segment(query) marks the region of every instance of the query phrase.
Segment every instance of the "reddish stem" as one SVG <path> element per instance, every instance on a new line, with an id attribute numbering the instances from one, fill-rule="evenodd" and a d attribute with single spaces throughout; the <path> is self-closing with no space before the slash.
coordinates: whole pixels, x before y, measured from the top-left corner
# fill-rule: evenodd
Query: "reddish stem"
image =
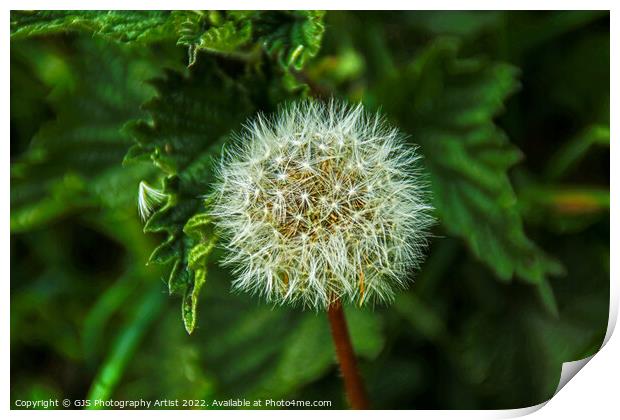
<path id="1" fill-rule="evenodd" d="M 368 409 L 369 405 L 367 396 L 363 382 L 357 368 L 356 360 L 350 338 L 344 313 L 341 304 L 339 300 L 335 300 L 328 309 L 328 316 L 330 323 L 332 336 L 334 343 L 338 360 L 340 365 L 340 369 L 344 380 L 345 389 L 348 400 L 352 409 Z"/>

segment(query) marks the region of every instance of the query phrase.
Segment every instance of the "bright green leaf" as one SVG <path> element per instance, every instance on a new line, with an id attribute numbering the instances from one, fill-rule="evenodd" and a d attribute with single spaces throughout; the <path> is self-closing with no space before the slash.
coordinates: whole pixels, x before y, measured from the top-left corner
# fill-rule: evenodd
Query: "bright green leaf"
<path id="1" fill-rule="evenodd" d="M 170 28 L 165 27 L 171 12 L 161 11 L 99 11 L 79 10 L 73 11 L 51 10 L 43 11 L 11 11 L 11 37 L 15 39 L 73 31 L 80 31 L 124 42 L 135 41 L 154 41 L 169 37 Z"/>
<path id="2" fill-rule="evenodd" d="M 166 232 L 167 241 L 152 254 L 151 261 L 172 264 L 168 282 L 170 292 L 183 294 L 183 317 L 187 330 L 191 333 L 195 326 L 198 295 L 206 276 L 207 257 L 213 248 L 212 238 L 205 237 L 205 216 L 199 216 L 205 211 L 203 198 L 209 191 L 213 160 L 223 140 L 231 131 L 239 126 L 252 107 L 240 86 L 218 69 L 213 61 L 205 59 L 192 68 L 188 76 L 170 71 L 165 78 L 155 79 L 150 83 L 157 89 L 157 97 L 142 106 L 151 115 L 151 121 L 140 120 L 127 125 L 125 130 L 133 136 L 139 146 L 130 150 L 130 156 L 147 155 L 164 173 L 163 191 L 168 197 L 167 203 L 151 215 L 145 225 L 144 232 Z"/>

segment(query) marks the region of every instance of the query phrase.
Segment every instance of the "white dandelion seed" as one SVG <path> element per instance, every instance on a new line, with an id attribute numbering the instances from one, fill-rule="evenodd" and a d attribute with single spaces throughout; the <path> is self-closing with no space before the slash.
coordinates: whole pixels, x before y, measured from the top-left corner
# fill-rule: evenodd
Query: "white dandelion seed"
<path id="1" fill-rule="evenodd" d="M 391 301 L 397 290 L 406 287 L 411 280 L 412 270 L 418 268 L 424 256 L 429 228 L 433 223 L 426 185 L 419 166 L 420 156 L 414 147 L 405 143 L 403 134 L 388 125 L 381 116 L 367 113 L 361 105 L 352 107 L 335 101 L 326 103 L 308 101 L 292 104 L 270 118 L 259 116 L 245 125 L 245 129 L 228 150 L 219 168 L 210 211 L 228 252 L 223 262 L 233 267 L 235 278 L 233 288 L 259 295 L 272 302 L 324 309 L 337 299 L 359 304 Z M 278 150 L 278 158 L 271 158 L 270 150 Z"/>
<path id="2" fill-rule="evenodd" d="M 139 185 L 138 198 L 138 208 L 140 216 L 143 221 L 147 220 L 154 210 L 156 206 L 162 204 L 166 200 L 168 196 L 160 191 L 150 186 L 145 182 L 141 181 Z"/>

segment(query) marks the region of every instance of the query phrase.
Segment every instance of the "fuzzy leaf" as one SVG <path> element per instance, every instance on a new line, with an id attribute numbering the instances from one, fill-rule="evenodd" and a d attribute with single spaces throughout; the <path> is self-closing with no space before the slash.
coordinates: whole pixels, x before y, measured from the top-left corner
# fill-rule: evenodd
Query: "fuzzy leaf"
<path id="1" fill-rule="evenodd" d="M 137 41 L 155 41 L 170 37 L 171 28 L 166 25 L 169 20 L 170 12 L 162 11 L 100 11 L 78 10 L 73 11 L 53 10 L 43 11 L 11 11 L 11 37 L 15 39 L 73 31 L 85 32 L 106 38 L 124 42 Z"/>
<path id="2" fill-rule="evenodd" d="M 192 284 L 186 288 L 182 303 L 182 317 L 186 331 L 191 334 L 194 330 L 196 325 L 196 319 L 198 300 L 200 291 L 206 280 L 207 271 L 206 268 L 198 268 L 194 270 Z"/>
<path id="3" fill-rule="evenodd" d="M 323 17 L 325 12 L 319 11 L 272 11 L 270 12 L 257 12 L 254 18 L 254 35 L 262 45 L 267 53 L 277 58 L 278 62 L 285 68 L 292 67 L 299 70 L 303 67 L 307 60 L 315 56 L 319 51 L 324 30 Z"/>
<path id="4" fill-rule="evenodd" d="M 179 247 L 180 243 L 170 236 L 168 240 L 162 243 L 154 250 L 149 258 L 149 263 L 162 264 L 166 264 L 173 260 L 178 253 L 180 252 Z"/>
<path id="5" fill-rule="evenodd" d="M 198 51 L 203 51 L 219 53 L 233 53 L 247 45 L 251 40 L 252 22 L 246 18 L 247 12 L 225 12 L 224 16 L 215 11 L 207 12 L 190 11 L 186 12 L 176 11 L 174 16 L 180 27 L 177 44 L 187 46 L 189 50 L 189 64 L 193 65 L 196 61 Z"/>
<path id="6" fill-rule="evenodd" d="M 207 262 L 206 259 L 212 251 L 215 245 L 214 237 L 207 243 L 201 242 L 194 246 L 191 250 L 188 257 L 188 266 L 190 269 L 197 270 L 206 265 Z"/>
<path id="7" fill-rule="evenodd" d="M 514 192 L 507 171 L 522 158 L 519 150 L 511 144 L 502 130 L 495 125 L 493 120 L 502 109 L 505 99 L 519 87 L 517 69 L 507 64 L 493 62 L 483 59 L 462 59 L 458 57 L 458 43 L 450 39 L 441 39 L 430 46 L 399 74 L 377 89 L 377 94 L 389 115 L 398 118 L 400 125 L 412 135 L 412 140 L 421 145 L 430 174 L 435 206 L 445 229 L 451 234 L 463 238 L 473 254 L 493 269 L 499 279 L 507 281 L 514 276 L 540 286 L 549 275 L 561 273 L 560 263 L 549 257 L 525 235 Z M 400 104 L 397 109 L 390 104 Z"/>
<path id="8" fill-rule="evenodd" d="M 148 155 L 154 164 L 164 172 L 163 193 L 168 196 L 167 204 L 154 212 L 145 224 L 144 232 L 165 232 L 167 236 L 166 242 L 155 250 L 150 261 L 157 263 L 170 263 L 172 267 L 168 280 L 169 292 L 183 295 L 182 309 L 183 319 L 187 330 L 190 334 L 196 325 L 196 307 L 200 290 L 205 281 L 207 258 L 214 246 L 214 236 L 208 237 L 208 217 L 204 213 L 203 196 L 208 193 L 212 159 L 223 139 L 231 130 L 238 127 L 251 108 L 245 94 L 235 82 L 219 70 L 213 61 L 206 59 L 193 67 L 188 77 L 176 72 L 170 72 L 164 77 L 150 82 L 157 89 L 157 97 L 142 106 L 151 115 L 151 121 L 138 120 L 126 126 L 126 131 L 132 134 L 138 145 L 130 150 L 130 157 Z"/>
<path id="9" fill-rule="evenodd" d="M 195 239 L 202 239 L 209 230 L 211 225 L 211 218 L 208 214 L 200 213 L 195 215 L 188 221 L 184 227 L 184 232 L 189 236 Z"/>
<path id="10" fill-rule="evenodd" d="M 11 13 L 11 37 L 15 39 L 73 31 L 82 32 L 121 42 L 138 42 L 145 43 L 166 40 L 174 40 L 177 44 L 188 47 L 189 55 L 189 66 L 195 64 L 198 51 L 203 51 L 228 54 L 233 53 L 246 53 L 254 49 L 255 45 L 260 45 L 286 69 L 292 67 L 298 70 L 302 68 L 307 60 L 318 53 L 324 29 L 323 20 L 324 12 L 314 11 L 233 11 L 227 12 L 205 11 L 15 11 Z"/>

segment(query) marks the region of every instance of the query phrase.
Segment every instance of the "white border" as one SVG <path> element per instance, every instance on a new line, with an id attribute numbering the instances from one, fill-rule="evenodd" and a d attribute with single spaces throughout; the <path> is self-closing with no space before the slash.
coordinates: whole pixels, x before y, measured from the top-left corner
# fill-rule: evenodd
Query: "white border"
<path id="1" fill-rule="evenodd" d="M 620 164 L 616 148 L 611 145 L 611 180 L 611 263 L 610 309 L 608 330 L 602 350 L 594 356 L 579 375 L 579 379 L 570 382 L 548 402 L 532 407 L 513 410 L 469 411 L 375 411 L 363 412 L 341 411 L 251 411 L 187 411 L 179 412 L 150 410 L 147 415 L 152 418 L 167 418 L 171 415 L 229 418 L 248 415 L 262 419 L 289 418 L 292 414 L 297 418 L 312 418 L 318 416 L 330 416 L 366 418 L 388 415 L 398 418 L 431 419 L 443 418 L 460 419 L 474 419 L 509 418 L 531 414 L 532 418 L 541 419 L 564 418 L 570 419 L 588 417 L 605 419 L 617 416 L 619 405 L 617 391 L 618 377 L 620 370 L 620 341 L 611 336 L 617 320 L 618 311 L 620 271 L 616 262 L 620 261 L 618 220 L 620 216 L 617 203 Z M 465 8 L 475 10 L 489 9 L 530 10 L 570 9 L 591 10 L 611 10 L 611 101 L 612 131 L 617 121 L 618 87 L 614 77 L 619 72 L 618 59 L 618 20 L 611 1 L 576 1 L 572 0 L 556 1 L 488 1 L 480 0 L 458 1 L 383 1 L 376 3 L 346 0 L 338 2 L 321 0 L 310 1 L 284 0 L 265 2 L 231 0 L 224 2 L 205 2 L 182 0 L 171 2 L 157 0 L 142 2 L 130 0 L 84 1 L 67 0 L 59 2 L 29 1 L 9 1 L 4 13 L 4 22 L 9 23 L 9 9 L 46 9 L 51 8 L 74 9 L 126 10 L 137 9 L 274 9 L 296 8 L 301 9 L 367 9 L 372 10 L 379 6 L 385 9 L 400 10 L 459 10 Z M 0 146 L 6 160 L 2 168 L 5 178 L 1 184 L 3 204 L 2 209 L 2 248 L 0 254 L 5 277 L 0 334 L 2 346 L 1 353 L 3 379 L 0 390 L 5 402 L 5 411 L 10 407 L 10 351 L 9 347 L 10 305 L 9 281 L 10 277 L 10 222 L 10 190 L 9 133 L 10 103 L 9 65 L 10 61 L 9 30 L 2 31 L 2 43 L 6 60 L 3 69 L 3 80 L 5 100 L 1 102 L 5 137 Z M 138 413 L 130 411 L 61 411 L 41 412 L 12 410 L 9 414 L 17 418 L 34 416 L 42 413 L 53 418 L 72 418 L 84 416 L 132 418 Z M 569 372 L 563 368 L 563 375 Z M 577 366 L 573 364 L 564 368 Z"/>

